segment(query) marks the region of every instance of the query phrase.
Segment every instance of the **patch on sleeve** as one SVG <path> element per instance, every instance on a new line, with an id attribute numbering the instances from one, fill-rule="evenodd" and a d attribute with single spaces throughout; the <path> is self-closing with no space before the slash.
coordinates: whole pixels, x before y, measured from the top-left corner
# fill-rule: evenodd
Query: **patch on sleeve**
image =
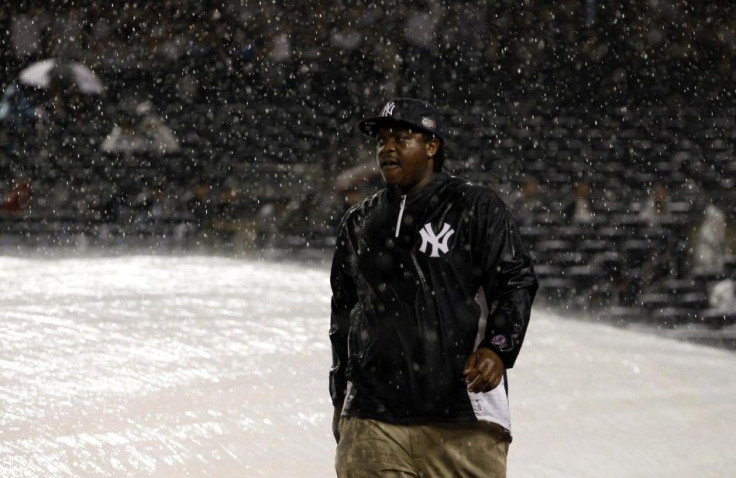
<path id="1" fill-rule="evenodd" d="M 505 345 L 507 341 L 506 337 L 503 335 L 497 335 L 491 338 L 491 344 L 496 347 L 501 347 Z"/>

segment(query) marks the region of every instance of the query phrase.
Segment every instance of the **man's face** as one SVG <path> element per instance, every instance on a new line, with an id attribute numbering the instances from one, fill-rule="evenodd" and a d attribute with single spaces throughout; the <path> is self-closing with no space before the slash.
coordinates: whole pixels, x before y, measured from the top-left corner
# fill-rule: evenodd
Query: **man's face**
<path id="1" fill-rule="evenodd" d="M 435 139 L 426 141 L 423 133 L 416 132 L 404 127 L 395 127 L 391 128 L 380 128 L 376 137 L 376 158 L 386 185 L 397 187 L 405 194 L 416 191 L 428 183 L 434 175 L 434 157 L 439 147 L 439 141 Z"/>

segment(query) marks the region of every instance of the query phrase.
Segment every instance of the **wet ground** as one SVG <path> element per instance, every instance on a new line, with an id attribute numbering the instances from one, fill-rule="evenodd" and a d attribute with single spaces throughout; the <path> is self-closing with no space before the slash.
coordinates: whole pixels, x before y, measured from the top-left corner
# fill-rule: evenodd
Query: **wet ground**
<path id="1" fill-rule="evenodd" d="M 194 256 L 130 256 L 63 259 L 0 257 L 0 475 L 4 477 L 47 476 L 269 476 L 331 477 L 334 446 L 330 431 L 331 406 L 327 390 L 329 306 L 329 280 L 326 265 L 253 259 Z M 524 350 L 509 378 L 515 438 L 509 458 L 509 477 L 604 476 L 727 476 L 735 470 L 736 356 L 733 352 L 571 318 L 535 309 Z"/>

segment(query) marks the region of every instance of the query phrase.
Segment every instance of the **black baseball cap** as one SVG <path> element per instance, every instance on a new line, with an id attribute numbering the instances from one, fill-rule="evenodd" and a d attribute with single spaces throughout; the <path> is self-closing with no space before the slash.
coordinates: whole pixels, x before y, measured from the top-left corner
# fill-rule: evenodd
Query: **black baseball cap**
<path id="1" fill-rule="evenodd" d="M 378 116 L 361 120 L 357 125 L 360 131 L 369 136 L 375 136 L 380 128 L 395 126 L 408 127 L 434 135 L 440 142 L 444 143 L 440 111 L 432 105 L 424 101 L 410 98 L 396 98 L 385 104 Z"/>

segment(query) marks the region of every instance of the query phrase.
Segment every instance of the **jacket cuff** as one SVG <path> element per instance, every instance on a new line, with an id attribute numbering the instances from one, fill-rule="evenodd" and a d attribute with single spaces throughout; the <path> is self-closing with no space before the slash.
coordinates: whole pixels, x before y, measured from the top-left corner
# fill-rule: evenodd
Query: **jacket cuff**
<path id="1" fill-rule="evenodd" d="M 343 406 L 345 399 L 345 395 L 343 394 L 341 395 L 337 394 L 333 394 L 331 395 L 332 401 L 332 403 L 334 407 L 343 407 Z"/>
<path id="2" fill-rule="evenodd" d="M 330 393 L 333 406 L 338 407 L 342 407 L 345 400 L 346 395 L 347 391 L 347 385 L 346 381 L 339 380 L 336 376 L 330 376 Z"/>

